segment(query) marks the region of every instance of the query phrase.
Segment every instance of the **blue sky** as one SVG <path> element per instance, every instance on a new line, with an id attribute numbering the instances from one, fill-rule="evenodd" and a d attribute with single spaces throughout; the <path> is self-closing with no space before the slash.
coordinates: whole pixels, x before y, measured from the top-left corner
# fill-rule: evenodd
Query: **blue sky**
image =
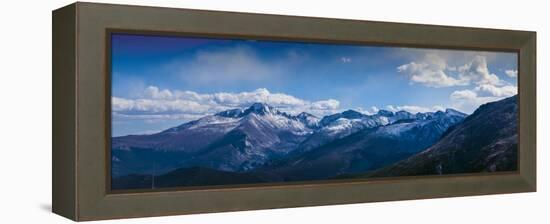
<path id="1" fill-rule="evenodd" d="M 481 104 L 513 95 L 517 92 L 517 57 L 515 53 L 423 49 L 392 47 L 385 47 L 249 40 L 238 40 L 114 34 L 112 38 L 112 85 L 113 107 L 113 136 L 132 134 L 153 133 L 210 114 L 231 108 L 248 106 L 254 101 L 263 101 L 289 113 L 309 112 L 320 117 L 347 109 L 354 109 L 367 114 L 374 113 L 379 109 L 406 110 L 413 112 L 433 111 L 451 107 L 470 114 Z"/>

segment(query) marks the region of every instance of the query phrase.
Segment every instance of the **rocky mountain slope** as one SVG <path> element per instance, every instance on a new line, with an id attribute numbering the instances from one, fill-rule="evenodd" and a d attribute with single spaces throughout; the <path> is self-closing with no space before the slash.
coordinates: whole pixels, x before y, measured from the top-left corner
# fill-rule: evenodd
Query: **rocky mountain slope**
<path id="1" fill-rule="evenodd" d="M 512 171 L 517 170 L 518 136 L 517 126 L 518 122 L 518 112 L 517 95 L 503 100 L 482 105 L 471 115 L 466 118 L 463 122 L 447 131 L 445 135 L 435 144 L 427 149 L 415 155 L 397 163 L 364 176 L 371 177 L 401 176 L 412 175 L 435 175 L 478 172 Z"/>

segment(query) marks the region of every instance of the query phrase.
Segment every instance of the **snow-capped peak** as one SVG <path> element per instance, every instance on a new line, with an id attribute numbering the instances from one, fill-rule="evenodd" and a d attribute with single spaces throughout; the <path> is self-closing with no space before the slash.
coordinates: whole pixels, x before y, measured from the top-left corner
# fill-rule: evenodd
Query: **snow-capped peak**
<path id="1" fill-rule="evenodd" d="M 393 116 L 394 114 L 393 112 L 386 110 L 379 110 L 377 113 L 377 115 L 388 117 Z"/>
<path id="2" fill-rule="evenodd" d="M 319 127 L 319 122 L 320 118 L 306 112 L 303 112 L 295 116 L 282 112 L 271 106 L 265 103 L 258 102 L 254 103 L 245 109 L 233 109 L 219 112 L 215 114 L 215 116 L 227 118 L 243 118 L 252 116 L 269 117 L 273 117 L 273 116 L 291 120 L 296 121 L 301 123 L 305 126 L 312 129 Z"/>
<path id="3" fill-rule="evenodd" d="M 216 114 L 217 116 L 228 117 L 236 118 L 241 116 L 243 112 L 243 110 L 241 109 L 230 109 L 232 110 L 228 110 L 220 112 Z"/>
<path id="4" fill-rule="evenodd" d="M 276 114 L 279 112 L 273 107 L 272 107 L 267 104 L 259 102 L 252 104 L 250 107 L 245 110 L 243 114 L 245 115 L 248 114 L 253 113 L 261 115 L 269 114 L 271 113 Z"/>
<path id="5" fill-rule="evenodd" d="M 321 119 L 320 124 L 324 126 L 328 125 L 333 122 L 341 118 L 350 119 L 362 119 L 360 118 L 367 116 L 359 112 L 352 110 L 346 110 L 346 111 L 339 113 L 334 114 L 326 116 Z"/>
<path id="6" fill-rule="evenodd" d="M 314 128 L 318 127 L 320 119 L 314 115 L 310 114 L 306 112 L 302 112 L 296 116 L 297 120 L 298 120 L 306 125 L 306 126 L 310 128 Z"/>
<path id="7" fill-rule="evenodd" d="M 365 116 L 365 115 L 361 113 L 354 110 L 347 110 L 341 113 L 343 118 L 352 119 L 358 119 Z"/>
<path id="8" fill-rule="evenodd" d="M 412 113 L 411 113 L 407 111 L 402 110 L 400 111 L 395 112 L 396 117 L 397 116 L 401 116 L 405 117 L 412 116 Z"/>
<path id="9" fill-rule="evenodd" d="M 295 116 L 298 118 L 318 118 L 314 115 L 310 114 L 306 112 L 303 112 Z"/>
<path id="10" fill-rule="evenodd" d="M 461 116 L 466 116 L 467 114 L 461 112 L 453 109 L 448 108 L 448 109 L 445 110 L 445 113 L 450 115 Z"/>

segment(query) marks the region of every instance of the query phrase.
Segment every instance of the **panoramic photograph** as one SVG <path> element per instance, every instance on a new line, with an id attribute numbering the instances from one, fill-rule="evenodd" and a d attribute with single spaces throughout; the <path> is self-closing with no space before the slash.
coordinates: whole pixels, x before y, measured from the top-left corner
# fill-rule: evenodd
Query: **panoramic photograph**
<path id="1" fill-rule="evenodd" d="M 125 34 L 114 32 L 111 36 L 111 189 L 116 190 L 140 190 L 182 187 L 196 187 L 357 179 L 509 172 L 518 170 L 518 54 L 513 52 L 438 49 L 259 40 Z"/>

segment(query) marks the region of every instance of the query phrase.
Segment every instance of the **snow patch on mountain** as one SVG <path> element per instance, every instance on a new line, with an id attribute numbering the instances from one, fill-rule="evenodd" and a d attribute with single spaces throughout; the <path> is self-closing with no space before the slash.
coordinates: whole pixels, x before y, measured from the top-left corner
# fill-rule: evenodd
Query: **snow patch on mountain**
<path id="1" fill-rule="evenodd" d="M 398 123 L 391 125 L 384 126 L 377 130 L 377 133 L 386 135 L 399 136 L 401 135 L 401 133 L 411 130 L 413 128 L 418 124 L 416 123 L 410 122 L 412 123 Z"/>
<path id="2" fill-rule="evenodd" d="M 317 128 L 321 119 L 311 114 L 304 112 L 302 112 L 296 116 L 297 120 L 298 120 L 306 125 L 307 127 L 312 128 Z"/>

